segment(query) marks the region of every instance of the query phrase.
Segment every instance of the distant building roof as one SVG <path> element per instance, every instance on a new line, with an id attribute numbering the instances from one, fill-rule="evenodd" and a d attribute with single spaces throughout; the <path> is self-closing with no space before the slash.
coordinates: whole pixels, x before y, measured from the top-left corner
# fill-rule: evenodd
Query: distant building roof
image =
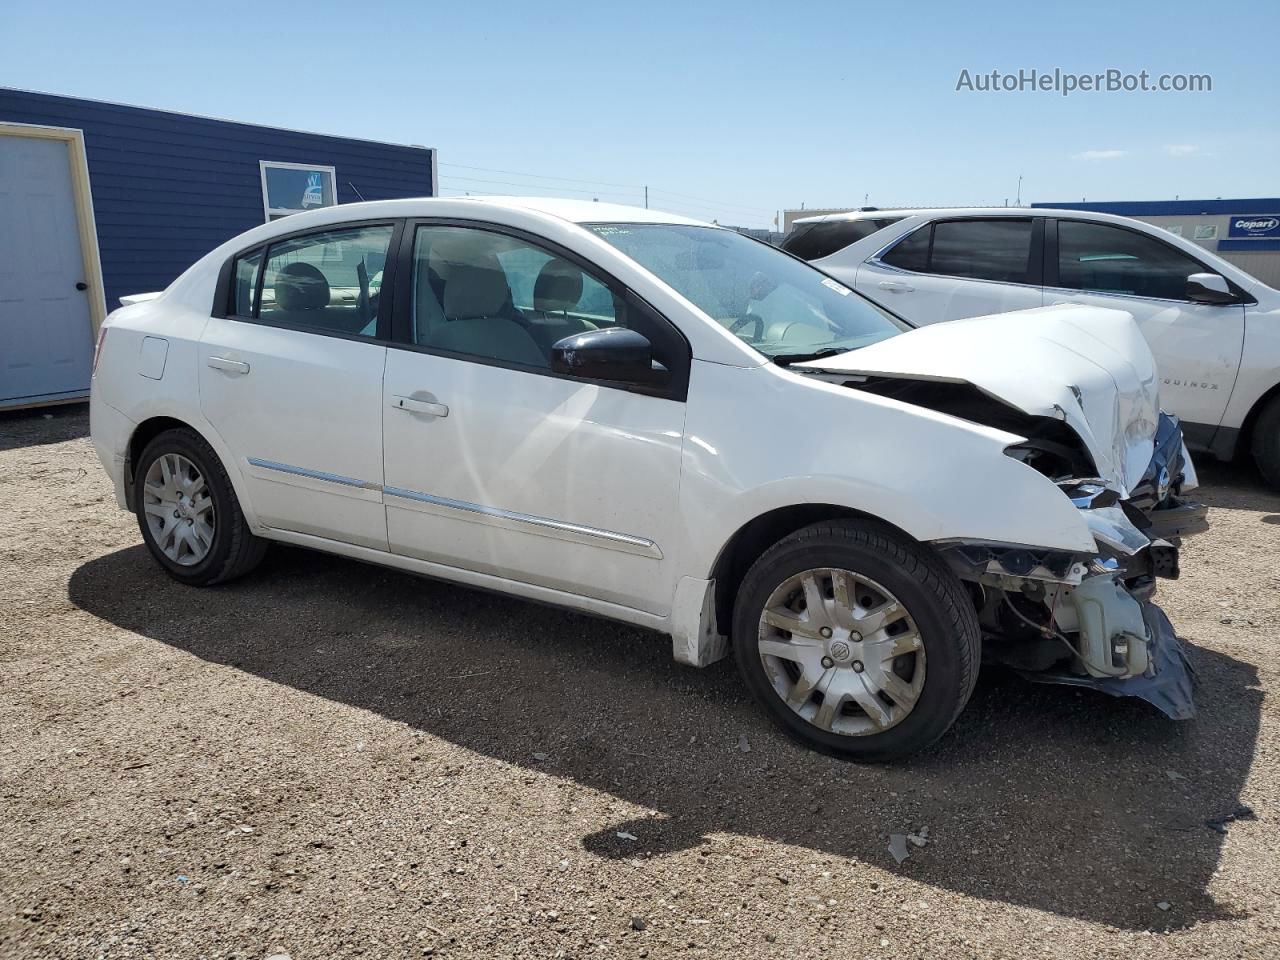
<path id="1" fill-rule="evenodd" d="M 1124 216 L 1166 216 L 1225 215 L 1255 212 L 1271 212 L 1280 211 L 1280 198 L 1259 198 L 1195 200 L 1086 202 L 1048 202 L 1030 204 L 1034 208 L 1050 208 L 1108 213 Z"/>

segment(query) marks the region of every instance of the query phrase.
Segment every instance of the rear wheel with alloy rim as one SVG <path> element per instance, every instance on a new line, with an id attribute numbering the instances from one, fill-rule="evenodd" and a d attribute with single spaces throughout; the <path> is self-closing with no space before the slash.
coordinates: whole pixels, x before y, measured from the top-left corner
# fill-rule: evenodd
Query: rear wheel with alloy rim
<path id="1" fill-rule="evenodd" d="M 937 739 L 950 726 L 971 695 L 978 666 L 980 632 L 972 604 L 958 579 L 927 550 L 883 525 L 869 521 L 840 521 L 806 528 L 782 540 L 760 558 L 745 577 L 735 607 L 733 638 L 736 658 L 747 685 L 787 732 L 820 749 L 864 759 L 889 759 L 918 750 Z"/>
<path id="2" fill-rule="evenodd" d="M 135 463 L 133 501 L 143 538 L 154 557 L 170 575 L 188 585 L 207 586 L 235 578 L 252 570 L 263 557 L 268 542 L 251 534 L 224 466 L 207 442 L 192 430 L 174 429 L 160 433 L 148 443 Z"/>

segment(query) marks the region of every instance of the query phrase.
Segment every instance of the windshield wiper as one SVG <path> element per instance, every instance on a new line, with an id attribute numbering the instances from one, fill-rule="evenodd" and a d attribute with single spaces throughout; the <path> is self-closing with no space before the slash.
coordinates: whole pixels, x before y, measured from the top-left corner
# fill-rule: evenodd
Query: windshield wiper
<path id="1" fill-rule="evenodd" d="M 850 348 L 841 347 L 839 348 L 826 348 L 815 352 L 791 354 L 779 354 L 772 357 L 772 361 L 781 366 L 787 366 L 793 363 L 805 362 L 822 359 L 844 353 L 849 352 Z"/>

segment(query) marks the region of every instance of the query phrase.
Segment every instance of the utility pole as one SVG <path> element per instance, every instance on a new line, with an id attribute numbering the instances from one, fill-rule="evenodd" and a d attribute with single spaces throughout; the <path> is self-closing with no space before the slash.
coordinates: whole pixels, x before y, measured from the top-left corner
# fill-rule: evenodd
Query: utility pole
<path id="1" fill-rule="evenodd" d="M 1019 175 L 1018 179 L 1017 192 L 1017 196 L 1015 200 L 1015 206 L 1020 207 L 1021 205 L 1021 184 L 1023 179 L 1023 175 Z"/>
<path id="2" fill-rule="evenodd" d="M 644 206 L 647 210 L 649 206 L 649 188 L 646 184 L 644 187 Z"/>

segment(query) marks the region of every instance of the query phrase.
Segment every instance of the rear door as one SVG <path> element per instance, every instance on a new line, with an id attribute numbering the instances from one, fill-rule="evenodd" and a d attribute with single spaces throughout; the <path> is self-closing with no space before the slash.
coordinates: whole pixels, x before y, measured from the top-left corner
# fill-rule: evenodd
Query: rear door
<path id="1" fill-rule="evenodd" d="M 1043 218 L 993 217 L 947 219 L 925 224 L 860 266 L 853 284 L 860 292 L 917 325 L 1026 309 L 1042 305 L 1041 273 Z"/>
<path id="2" fill-rule="evenodd" d="M 1045 297 L 1048 303 L 1081 303 L 1128 311 L 1135 318 L 1153 352 L 1161 379 L 1161 399 L 1165 409 L 1189 422 L 1216 428 L 1222 420 L 1238 371 L 1244 339 L 1244 303 L 1208 304 L 1193 302 L 1186 296 L 1187 278 L 1192 273 L 1216 272 L 1182 251 L 1144 232 L 1113 224 L 1062 219 L 1050 223 Z"/>
<path id="3" fill-rule="evenodd" d="M 198 358 L 202 411 L 237 459 L 255 514 L 269 527 L 384 550 L 388 549 L 382 498 L 382 383 L 391 305 L 381 295 L 381 278 L 398 225 L 381 222 L 334 227 L 282 239 L 265 248 L 249 251 L 229 265 L 220 288 L 226 292 L 225 308 L 206 325 Z"/>

